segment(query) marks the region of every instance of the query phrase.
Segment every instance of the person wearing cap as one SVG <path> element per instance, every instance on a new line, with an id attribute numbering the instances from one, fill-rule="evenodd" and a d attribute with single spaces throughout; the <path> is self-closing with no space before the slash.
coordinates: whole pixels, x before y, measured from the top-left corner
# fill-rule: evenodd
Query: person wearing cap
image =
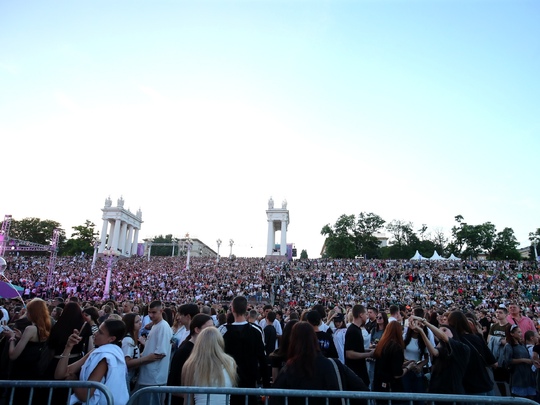
<path id="1" fill-rule="evenodd" d="M 334 329 L 332 334 L 335 347 L 337 351 L 339 360 L 345 365 L 345 355 L 344 350 L 345 340 L 345 336 L 347 329 L 344 316 L 342 313 L 336 313 L 333 318 Z"/>
<path id="2" fill-rule="evenodd" d="M 523 334 L 527 331 L 532 330 L 530 331 L 535 331 L 536 329 L 532 320 L 526 316 L 522 316 L 521 309 L 516 302 L 512 302 L 508 307 L 508 311 L 509 313 L 507 317 L 508 322 L 512 324 L 518 325 Z"/>
<path id="3" fill-rule="evenodd" d="M 320 330 L 319 326 L 321 322 L 321 318 L 319 312 L 315 310 L 310 310 L 306 315 L 306 319 L 308 323 L 312 325 L 315 331 L 317 338 L 319 342 L 321 352 L 325 357 L 330 358 L 337 358 L 338 354 L 333 340 L 332 334 L 324 331 Z"/>

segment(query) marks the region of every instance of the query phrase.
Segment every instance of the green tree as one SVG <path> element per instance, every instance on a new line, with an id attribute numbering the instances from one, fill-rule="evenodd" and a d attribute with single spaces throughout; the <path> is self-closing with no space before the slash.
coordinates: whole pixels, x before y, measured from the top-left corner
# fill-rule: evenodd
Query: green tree
<path id="1" fill-rule="evenodd" d="M 519 243 L 515 237 L 513 229 L 506 227 L 502 231 L 497 233 L 490 256 L 490 259 L 497 260 L 518 260 L 522 257 L 517 249 Z"/>
<path id="2" fill-rule="evenodd" d="M 453 239 L 450 248 L 452 252 L 456 252 L 462 256 L 460 257 L 472 257 L 476 258 L 479 254 L 484 252 L 489 255 L 493 249 L 493 245 L 496 237 L 496 226 L 490 222 L 488 222 L 478 225 L 470 225 L 463 221 L 463 217 L 459 215 L 454 218 L 459 225 L 452 228 L 452 233 Z"/>
<path id="3" fill-rule="evenodd" d="M 460 255 L 463 250 L 465 243 L 465 235 L 467 234 L 468 224 L 462 221 L 464 216 L 460 215 L 455 216 L 455 220 L 458 224 L 457 226 L 453 226 L 451 230 L 452 236 L 453 238 L 449 246 L 450 253 L 455 253 Z"/>
<path id="4" fill-rule="evenodd" d="M 438 249 L 437 248 L 433 241 L 426 239 L 419 241 L 419 242 L 415 250 L 418 250 L 420 254 L 424 257 L 428 257 L 428 258 L 432 256 L 437 249 L 438 254 L 442 254 L 442 251 Z"/>
<path id="5" fill-rule="evenodd" d="M 19 221 L 15 220 L 12 220 L 9 236 L 12 239 L 17 239 L 43 245 L 50 245 L 53 235 L 54 229 L 59 229 L 59 239 L 58 244 L 59 250 L 62 250 L 66 237 L 65 232 L 61 227 L 60 223 L 50 220 L 41 220 L 40 218 L 28 217 Z M 34 252 L 30 252 L 27 254 L 37 254 Z"/>
<path id="6" fill-rule="evenodd" d="M 83 252 L 86 254 L 92 254 L 94 249 L 94 242 L 100 234 L 95 229 L 95 224 L 86 219 L 85 224 L 71 227 L 75 231 L 71 234 L 71 238 L 67 240 L 63 248 L 62 253 L 64 255 L 77 255 Z"/>
<path id="7" fill-rule="evenodd" d="M 178 248 L 177 243 L 178 239 L 174 238 L 172 234 L 168 234 L 164 236 L 160 235 L 156 236 L 152 238 L 152 242 L 157 244 L 158 243 L 175 243 L 174 250 L 175 248 L 175 257 L 178 253 Z M 171 246 L 152 246 L 151 251 L 151 256 L 171 256 L 173 247 Z"/>
<path id="8" fill-rule="evenodd" d="M 369 258 L 381 258 L 380 243 L 375 234 L 384 226 L 385 222 L 381 217 L 373 213 L 369 213 L 361 212 L 358 216 L 358 218 L 354 232 L 357 255 L 365 256 Z"/>
<path id="9" fill-rule="evenodd" d="M 333 227 L 328 224 L 323 227 L 321 231 L 321 234 L 326 237 L 325 246 L 325 257 L 334 258 L 354 258 L 357 254 L 355 239 L 355 233 L 356 224 L 354 215 L 341 215 L 336 222 Z"/>
<path id="10" fill-rule="evenodd" d="M 447 250 L 447 246 L 448 240 L 444 234 L 443 230 L 440 228 L 435 228 L 430 240 L 433 242 L 435 250 L 437 250 L 438 253 L 442 255 L 448 255 L 454 252 L 448 252 Z"/>
<path id="11" fill-rule="evenodd" d="M 492 223 L 488 222 L 478 225 L 467 225 L 465 228 L 464 239 L 466 246 L 463 252 L 463 256 L 476 258 L 481 253 L 486 253 L 490 256 L 496 236 L 496 228 Z"/>
<path id="12" fill-rule="evenodd" d="M 420 236 L 420 240 L 424 240 L 425 239 L 427 235 L 426 234 L 428 228 L 426 224 L 422 224 L 421 228 L 418 231 L 418 232 Z"/>
<path id="13" fill-rule="evenodd" d="M 390 258 L 397 259 L 407 259 L 413 256 L 419 245 L 419 239 L 413 230 L 413 223 L 399 220 L 394 220 L 388 224 L 386 228 L 394 238 L 390 240 L 389 252 Z"/>
<path id="14" fill-rule="evenodd" d="M 306 250 L 304 249 L 303 249 L 300 254 L 300 259 L 308 259 L 308 255 Z"/>

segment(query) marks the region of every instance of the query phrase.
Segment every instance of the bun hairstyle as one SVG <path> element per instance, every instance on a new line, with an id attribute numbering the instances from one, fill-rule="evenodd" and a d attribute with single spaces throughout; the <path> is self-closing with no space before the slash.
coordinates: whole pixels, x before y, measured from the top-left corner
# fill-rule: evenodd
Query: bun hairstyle
<path id="1" fill-rule="evenodd" d="M 121 346 L 121 342 L 126 333 L 126 327 L 124 322 L 120 320 L 112 319 L 108 319 L 103 322 L 110 336 L 115 337 L 115 341 L 111 343 L 116 345 Z"/>

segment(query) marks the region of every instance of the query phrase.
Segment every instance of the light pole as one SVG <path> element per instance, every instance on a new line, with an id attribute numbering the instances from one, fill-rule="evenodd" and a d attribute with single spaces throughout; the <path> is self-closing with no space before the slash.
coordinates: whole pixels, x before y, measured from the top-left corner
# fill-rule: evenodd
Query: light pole
<path id="1" fill-rule="evenodd" d="M 112 269 L 113 261 L 118 257 L 120 253 L 117 251 L 110 248 L 109 249 L 105 249 L 103 253 L 108 258 L 107 267 L 107 272 L 105 285 L 104 292 L 104 299 L 109 299 L 110 295 L 110 285 Z"/>
<path id="2" fill-rule="evenodd" d="M 220 256 L 219 254 L 220 246 L 222 243 L 221 239 L 217 239 L 216 244 L 217 242 L 217 256 L 216 260 L 218 264 L 219 262 Z"/>
<path id="3" fill-rule="evenodd" d="M 178 240 L 176 238 L 172 238 L 171 240 L 172 244 L 172 252 L 171 257 L 174 257 L 175 249 L 175 244 L 178 244 Z"/>
<path id="4" fill-rule="evenodd" d="M 189 270 L 190 268 L 190 256 L 192 247 L 192 243 L 189 237 L 189 233 L 187 233 L 185 243 L 187 247 L 187 260 L 186 269 Z"/>
<path id="5" fill-rule="evenodd" d="M 96 263 L 98 250 L 100 244 L 100 240 L 99 239 L 95 239 L 94 242 L 94 250 L 92 262 L 91 266 L 91 270 L 93 271 L 95 266 L 95 261 Z"/>
<path id="6" fill-rule="evenodd" d="M 232 239 L 231 238 L 229 242 L 230 248 L 230 253 L 229 258 L 233 257 L 232 256 L 232 248 L 234 244 L 234 240 Z"/>

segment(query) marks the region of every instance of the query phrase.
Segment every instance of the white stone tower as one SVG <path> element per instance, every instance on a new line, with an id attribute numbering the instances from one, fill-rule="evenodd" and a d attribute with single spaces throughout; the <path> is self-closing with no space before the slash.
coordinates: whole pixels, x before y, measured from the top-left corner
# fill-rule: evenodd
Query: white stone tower
<path id="1" fill-rule="evenodd" d="M 274 202 L 271 196 L 268 202 L 268 210 L 266 211 L 267 215 L 268 227 L 267 255 L 274 255 L 278 254 L 285 257 L 287 254 L 287 232 L 289 221 L 289 212 L 287 208 L 287 201 L 283 200 L 281 209 L 277 208 L 274 208 Z M 275 232 L 279 230 L 281 231 L 280 252 L 274 252 L 275 240 Z"/>
<path id="2" fill-rule="evenodd" d="M 109 234 L 108 244 L 107 248 L 125 257 L 129 257 L 133 255 L 137 254 L 138 240 L 139 231 L 142 223 L 142 213 L 140 208 L 135 215 L 129 210 L 124 209 L 124 201 L 121 196 L 117 201 L 117 207 L 112 207 L 112 202 L 109 196 L 105 201 L 105 205 L 102 209 L 103 213 L 103 223 L 99 248 L 98 253 L 102 254 L 106 248 L 107 240 L 107 234 Z"/>

